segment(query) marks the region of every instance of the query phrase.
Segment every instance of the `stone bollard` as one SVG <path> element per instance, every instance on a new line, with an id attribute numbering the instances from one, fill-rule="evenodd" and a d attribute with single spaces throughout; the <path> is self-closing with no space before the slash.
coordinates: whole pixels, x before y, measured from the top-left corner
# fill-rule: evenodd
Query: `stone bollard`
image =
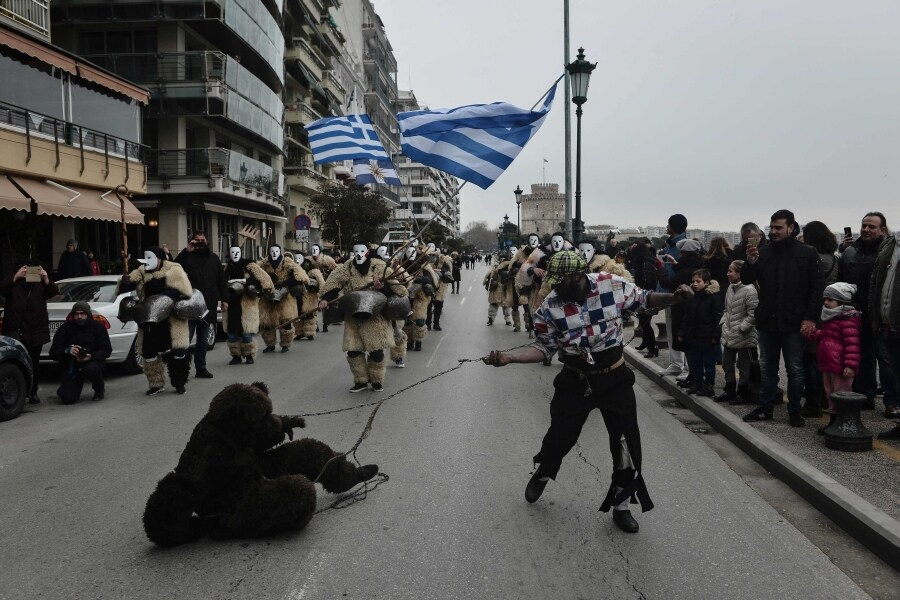
<path id="1" fill-rule="evenodd" d="M 872 433 L 865 428 L 860 419 L 860 411 L 866 402 L 866 397 L 862 394 L 851 392 L 836 392 L 831 395 L 831 400 L 835 403 L 836 416 L 833 424 L 824 430 L 825 446 L 831 449 L 849 452 L 859 452 L 872 450 Z"/>

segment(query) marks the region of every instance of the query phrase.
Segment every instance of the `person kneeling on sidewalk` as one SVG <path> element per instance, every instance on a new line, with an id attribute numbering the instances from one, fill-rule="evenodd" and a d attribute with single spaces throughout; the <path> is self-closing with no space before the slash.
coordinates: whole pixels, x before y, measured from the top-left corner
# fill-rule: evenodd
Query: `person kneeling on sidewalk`
<path id="1" fill-rule="evenodd" d="M 105 388 L 103 373 L 105 362 L 112 352 L 109 336 L 104 324 L 93 319 L 90 305 L 86 302 L 76 302 L 67 319 L 55 333 L 49 353 L 51 359 L 60 363 L 62 367 L 61 383 L 57 393 L 64 404 L 72 404 L 79 401 L 85 378 L 91 382 L 94 393 L 92 400 L 100 400 L 104 398 Z"/>

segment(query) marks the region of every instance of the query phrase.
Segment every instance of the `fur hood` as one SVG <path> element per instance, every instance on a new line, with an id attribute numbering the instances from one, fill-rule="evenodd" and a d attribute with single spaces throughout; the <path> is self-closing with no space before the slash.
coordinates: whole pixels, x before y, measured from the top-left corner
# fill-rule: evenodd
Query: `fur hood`
<path id="1" fill-rule="evenodd" d="M 604 272 L 620 276 L 629 282 L 633 282 L 633 277 L 629 271 L 622 264 L 618 263 L 606 254 L 595 254 L 588 265 L 587 270 L 590 273 Z"/>
<path id="2" fill-rule="evenodd" d="M 704 291 L 705 294 L 709 295 L 720 294 L 721 290 L 719 283 L 714 278 L 709 284 Z"/>
<path id="3" fill-rule="evenodd" d="M 173 261 L 166 260 L 162 262 L 159 268 L 152 272 L 146 272 L 143 265 L 129 274 L 129 280 L 137 285 L 136 291 L 138 299 L 144 301 L 144 287 L 145 283 L 155 279 L 164 279 L 165 286 L 177 291 L 187 299 L 191 296 L 193 289 L 184 270 L 181 265 Z"/>

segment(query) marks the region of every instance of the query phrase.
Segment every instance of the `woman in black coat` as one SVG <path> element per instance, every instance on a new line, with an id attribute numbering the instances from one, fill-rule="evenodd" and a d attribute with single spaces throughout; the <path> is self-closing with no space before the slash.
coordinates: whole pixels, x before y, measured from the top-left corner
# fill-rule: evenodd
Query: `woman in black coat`
<path id="1" fill-rule="evenodd" d="M 630 253 L 630 261 L 633 271 L 636 285 L 645 290 L 654 291 L 657 286 L 657 263 L 652 246 L 644 243 L 637 243 Z M 639 350 L 646 349 L 648 358 L 658 356 L 658 351 L 656 340 L 651 321 L 657 311 L 653 309 L 641 309 L 638 313 L 638 322 L 641 329 L 642 343 L 635 349 Z"/>
<path id="2" fill-rule="evenodd" d="M 59 292 L 57 285 L 51 281 L 43 267 L 39 267 L 40 282 L 26 282 L 27 269 L 30 263 L 19 260 L 12 275 L 0 282 L 0 293 L 5 299 L 2 327 L 2 334 L 19 340 L 26 347 L 32 362 L 33 372 L 32 385 L 29 394 L 29 403 L 38 403 L 37 389 L 40 372 L 40 357 L 42 346 L 50 341 L 49 322 L 47 301 Z"/>

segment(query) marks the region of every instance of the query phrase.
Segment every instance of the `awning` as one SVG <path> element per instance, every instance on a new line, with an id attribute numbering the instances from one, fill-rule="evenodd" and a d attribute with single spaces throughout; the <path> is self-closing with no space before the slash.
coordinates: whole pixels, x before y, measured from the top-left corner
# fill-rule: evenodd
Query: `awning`
<path id="1" fill-rule="evenodd" d="M 14 210 L 19 210 L 30 211 L 30 199 L 21 193 L 6 176 L 0 174 L 0 208 Z"/>
<path id="2" fill-rule="evenodd" d="M 121 218 L 121 210 L 118 198 L 112 189 L 104 189 L 88 188 L 71 184 L 63 184 L 49 180 L 40 180 L 14 175 L 14 181 L 37 203 L 37 213 L 55 216 L 92 219 L 120 222 Z M 125 222 L 132 224 L 144 224 L 144 215 L 126 198 L 125 203 Z"/>
<path id="3" fill-rule="evenodd" d="M 298 69 L 307 82 L 309 88 L 318 92 L 323 95 L 325 94 L 325 90 L 321 86 L 317 80 L 309 70 L 304 66 L 300 60 L 296 60 L 292 62 Z"/>

